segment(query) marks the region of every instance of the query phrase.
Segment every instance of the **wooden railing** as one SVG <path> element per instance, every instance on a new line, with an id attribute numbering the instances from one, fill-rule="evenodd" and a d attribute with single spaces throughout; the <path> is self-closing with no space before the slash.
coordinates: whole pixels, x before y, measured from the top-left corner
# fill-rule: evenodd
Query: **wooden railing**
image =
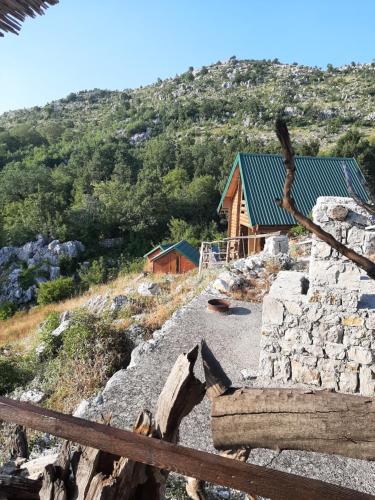
<path id="1" fill-rule="evenodd" d="M 248 241 L 280 235 L 280 231 L 270 233 L 256 234 L 245 236 L 228 237 L 223 239 L 209 242 L 205 241 L 201 243 L 200 251 L 199 272 L 201 275 L 202 270 L 208 268 L 227 263 L 232 260 L 239 259 L 241 256 L 244 257 L 248 255 Z"/>
<path id="2" fill-rule="evenodd" d="M 109 453 L 125 457 L 137 462 L 229 487 L 254 495 L 275 499 L 301 500 L 342 499 L 374 499 L 374 496 L 316 480 L 241 462 L 141 435 L 132 432 L 85 420 L 42 408 L 31 404 L 0 397 L 0 419 L 11 423 L 15 423 Z"/>

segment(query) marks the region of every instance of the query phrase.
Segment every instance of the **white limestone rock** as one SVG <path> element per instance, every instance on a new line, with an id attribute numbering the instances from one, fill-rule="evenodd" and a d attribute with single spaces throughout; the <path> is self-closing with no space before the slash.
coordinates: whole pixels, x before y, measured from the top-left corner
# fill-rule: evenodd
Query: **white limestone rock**
<path id="1" fill-rule="evenodd" d="M 158 283 L 148 282 L 144 282 L 139 285 L 137 290 L 140 295 L 145 296 L 153 296 L 160 295 L 161 291 L 160 287 Z"/>

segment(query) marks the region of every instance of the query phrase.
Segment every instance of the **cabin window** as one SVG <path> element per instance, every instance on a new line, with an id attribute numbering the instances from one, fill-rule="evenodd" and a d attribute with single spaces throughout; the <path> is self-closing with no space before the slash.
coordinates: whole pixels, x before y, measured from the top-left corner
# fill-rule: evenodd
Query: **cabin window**
<path id="1" fill-rule="evenodd" d="M 180 261 L 179 257 L 176 257 L 176 273 L 179 273 L 180 271 Z"/>

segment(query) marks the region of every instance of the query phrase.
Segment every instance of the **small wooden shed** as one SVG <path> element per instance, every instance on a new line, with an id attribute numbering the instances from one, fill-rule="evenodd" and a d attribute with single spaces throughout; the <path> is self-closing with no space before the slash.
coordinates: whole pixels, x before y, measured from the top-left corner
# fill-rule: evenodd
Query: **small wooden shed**
<path id="1" fill-rule="evenodd" d="M 275 200 L 282 197 L 285 174 L 285 166 L 281 155 L 238 153 L 231 170 L 218 207 L 218 212 L 224 213 L 228 222 L 228 236 L 233 238 L 264 234 L 279 231 L 285 233 L 297 223 L 291 215 L 276 204 Z M 306 216 L 310 214 L 319 196 L 337 196 L 350 197 L 342 168 L 343 162 L 349 170 L 356 192 L 364 200 L 368 199 L 363 187 L 364 177 L 354 158 L 295 156 L 296 176 L 292 191 L 292 195 L 299 210 Z M 264 238 L 242 240 L 240 256 L 261 251 L 264 244 Z"/>
<path id="2" fill-rule="evenodd" d="M 181 274 L 196 268 L 199 266 L 199 252 L 185 240 L 181 240 L 179 243 L 162 244 L 154 247 L 151 251 L 144 255 L 146 259 L 144 270 L 148 272 L 161 273 Z"/>

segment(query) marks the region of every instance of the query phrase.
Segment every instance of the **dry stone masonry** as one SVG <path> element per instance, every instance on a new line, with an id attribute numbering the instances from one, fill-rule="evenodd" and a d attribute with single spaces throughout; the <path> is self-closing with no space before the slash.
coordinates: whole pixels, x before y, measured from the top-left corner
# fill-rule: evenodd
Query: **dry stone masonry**
<path id="1" fill-rule="evenodd" d="M 371 280 L 350 261 L 340 255 L 325 243 L 314 237 L 308 275 L 295 271 L 281 271 L 263 302 L 263 313 L 260 364 L 260 371 L 263 376 L 276 381 L 301 383 L 371 396 L 375 395 L 375 282 Z M 313 220 L 345 244 L 366 256 L 375 256 L 375 231 L 365 229 L 373 224 L 368 215 L 351 198 L 319 197 L 313 211 Z"/>

